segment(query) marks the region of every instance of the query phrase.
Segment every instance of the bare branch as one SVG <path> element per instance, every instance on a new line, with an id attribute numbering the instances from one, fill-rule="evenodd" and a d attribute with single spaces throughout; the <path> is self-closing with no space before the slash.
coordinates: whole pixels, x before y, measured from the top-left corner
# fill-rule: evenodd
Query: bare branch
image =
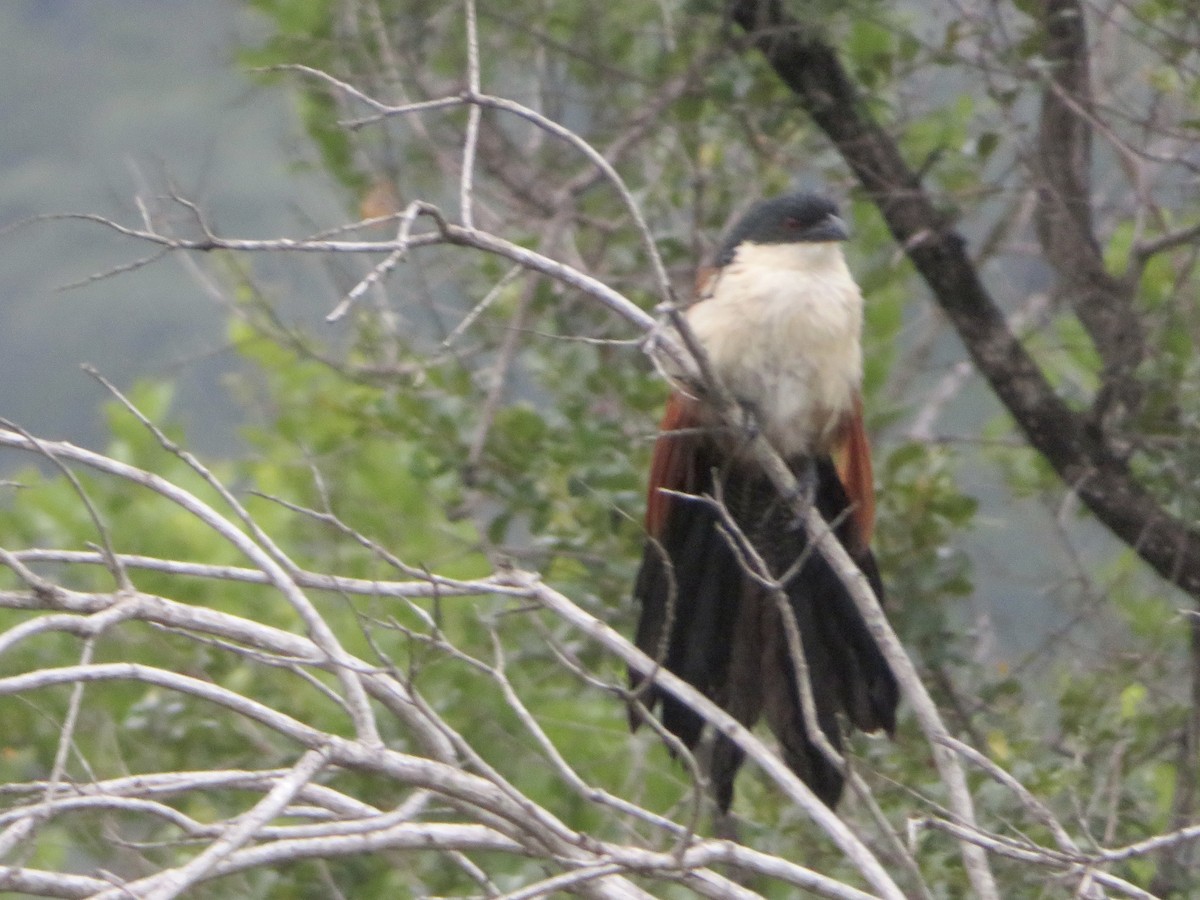
<path id="1" fill-rule="evenodd" d="M 468 111 L 468 119 L 464 140 L 462 167 L 460 183 L 460 215 L 463 225 L 468 228 L 474 228 L 474 171 L 482 107 L 472 104 Z M 481 85 L 478 28 L 475 0 L 464 0 L 466 24 L 468 88 L 469 95 L 478 95 L 482 93 Z"/>
<path id="2" fill-rule="evenodd" d="M 402 565 L 399 570 L 422 580 L 402 582 L 360 579 L 298 570 L 294 579 L 300 587 L 343 594 L 355 594 L 370 597 L 398 597 L 418 598 L 467 596 L 513 592 L 510 588 L 491 578 L 467 581 L 448 578 Z M 118 554 L 117 558 L 125 567 L 178 575 L 256 584 L 270 584 L 270 576 L 260 570 L 162 559 L 131 554 Z M 18 566 L 26 562 L 44 562 L 74 564 L 104 565 L 105 561 L 99 552 L 34 549 L 8 552 L 0 549 L 0 561 Z"/>
<path id="3" fill-rule="evenodd" d="M 117 900 L 131 893 L 149 900 L 170 900 L 210 875 L 219 863 L 252 839 L 261 828 L 282 812 L 292 800 L 328 763 L 328 755 L 322 748 L 307 751 L 296 764 L 288 776 L 280 779 L 266 796 L 252 809 L 238 819 L 207 849 L 184 865 L 173 870 L 100 894 L 97 900 Z"/>
<path id="4" fill-rule="evenodd" d="M 607 158 L 574 132 L 527 106 L 505 98 L 485 94 L 469 89 L 462 97 L 446 98 L 428 103 L 391 107 L 369 98 L 346 83 L 328 74 L 307 66 L 289 65 L 273 67 L 273 70 L 295 71 L 315 77 L 376 109 L 376 115 L 369 118 L 342 123 L 348 127 L 357 128 L 378 121 L 382 118 L 460 105 L 470 105 L 504 111 L 523 119 L 574 147 L 597 168 L 622 199 L 650 259 L 660 296 L 665 303 L 673 299 L 669 278 L 639 205 L 619 174 Z M 471 230 L 471 225 L 464 220 L 464 226 Z"/>
<path id="5" fill-rule="evenodd" d="M 669 670 L 663 669 L 622 636 L 572 603 L 567 598 L 528 573 L 512 570 L 505 579 L 511 584 L 526 590 L 530 598 L 536 600 L 615 654 L 645 677 L 654 676 L 657 686 L 688 705 L 721 733 L 732 741 L 774 781 L 786 795 L 809 815 L 848 857 L 882 896 L 902 898 L 903 894 L 879 862 L 835 814 L 812 794 L 811 790 L 789 770 L 779 757 L 767 750 L 759 740 L 735 719 Z"/>
<path id="6" fill-rule="evenodd" d="M 1190 226 L 1163 234 L 1155 238 L 1137 244 L 1133 250 L 1133 260 L 1129 278 L 1135 282 L 1139 279 L 1150 259 L 1156 255 L 1193 242 L 1200 237 L 1200 221 Z"/>

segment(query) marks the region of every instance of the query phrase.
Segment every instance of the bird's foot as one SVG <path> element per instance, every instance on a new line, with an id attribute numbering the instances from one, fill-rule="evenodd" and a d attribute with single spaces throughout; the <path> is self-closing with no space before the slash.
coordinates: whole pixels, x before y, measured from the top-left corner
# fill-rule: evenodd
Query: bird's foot
<path id="1" fill-rule="evenodd" d="M 739 430 L 746 446 L 761 434 L 761 428 L 759 424 L 760 416 L 759 411 L 755 403 L 738 397 L 736 404 L 740 412 Z"/>
<path id="2" fill-rule="evenodd" d="M 789 527 L 790 531 L 798 531 L 803 529 L 808 510 L 815 502 L 818 484 L 818 473 L 816 465 L 812 460 L 807 458 L 792 468 L 797 479 L 795 489 L 784 499 L 792 513 L 792 517 Z"/>

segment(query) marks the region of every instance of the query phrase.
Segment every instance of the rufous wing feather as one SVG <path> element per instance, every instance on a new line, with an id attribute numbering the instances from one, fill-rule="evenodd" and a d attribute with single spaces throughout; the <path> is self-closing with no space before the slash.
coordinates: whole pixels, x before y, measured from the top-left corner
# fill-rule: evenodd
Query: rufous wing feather
<path id="1" fill-rule="evenodd" d="M 839 443 L 834 454 L 838 474 L 851 505 L 851 515 L 857 527 L 855 537 L 859 552 L 865 551 L 872 539 L 875 520 L 875 503 L 873 473 L 870 446 L 865 428 L 861 398 L 856 396 L 854 406 L 843 422 Z"/>
<path id="2" fill-rule="evenodd" d="M 670 492 L 694 493 L 697 477 L 697 454 L 701 444 L 701 425 L 696 401 L 676 391 L 669 398 L 654 447 L 648 489 L 645 524 L 647 533 L 651 538 L 660 538 L 672 499 Z"/>
<path id="3" fill-rule="evenodd" d="M 696 401 L 678 392 L 670 398 L 654 450 L 647 503 L 646 542 L 634 592 L 641 609 L 636 638 L 638 648 L 709 696 L 722 683 L 729 654 L 728 634 L 737 608 L 727 598 L 738 589 L 744 575 L 716 526 L 714 509 L 699 497 L 713 492 L 713 469 L 720 464 L 700 416 Z M 685 705 L 651 688 L 640 696 L 646 706 L 652 708 L 661 701 L 664 725 L 691 747 L 698 741 L 703 721 Z M 629 679 L 636 690 L 644 678 L 631 670 Z M 631 709 L 631 723 L 636 727 L 640 717 Z"/>

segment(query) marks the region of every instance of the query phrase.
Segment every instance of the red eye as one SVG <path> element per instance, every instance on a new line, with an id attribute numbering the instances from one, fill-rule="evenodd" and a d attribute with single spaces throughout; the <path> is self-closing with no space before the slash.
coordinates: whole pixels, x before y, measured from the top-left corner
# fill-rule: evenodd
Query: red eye
<path id="1" fill-rule="evenodd" d="M 797 230 L 802 227 L 799 219 L 795 217 L 790 216 L 785 218 L 783 223 L 785 228 L 789 230 Z"/>

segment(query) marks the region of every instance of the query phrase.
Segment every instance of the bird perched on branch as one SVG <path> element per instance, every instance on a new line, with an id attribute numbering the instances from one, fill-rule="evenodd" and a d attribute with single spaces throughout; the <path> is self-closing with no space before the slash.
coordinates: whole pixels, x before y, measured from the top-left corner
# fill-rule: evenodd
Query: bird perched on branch
<path id="1" fill-rule="evenodd" d="M 786 462 L 880 599 L 883 589 L 869 544 L 874 520 L 873 479 L 860 399 L 862 296 L 847 267 L 840 245 L 849 235 L 831 200 L 811 193 L 795 193 L 759 202 L 730 230 L 711 269 L 702 276 L 696 302 L 686 311 L 686 323 L 713 376 L 742 408 L 748 427 L 729 427 L 719 416 L 710 385 L 682 380 L 669 399 L 653 454 L 646 518 L 647 540 L 634 592 L 640 608 L 636 645 L 750 727 L 764 714 L 780 744 L 785 761 L 827 805 L 835 806 L 844 785 L 840 769 L 815 743 L 806 725 L 795 659 L 771 581 L 778 581 L 798 631 L 815 703 L 810 715 L 835 750 L 842 747 L 839 715 L 864 731 L 894 730 L 898 691 L 895 678 L 841 579 L 809 542 L 793 497 L 782 497 L 749 449 L 751 436 L 759 433 Z M 631 671 L 631 684 L 649 710 L 660 704 L 663 725 L 691 749 L 700 741 L 704 720 L 684 704 Z M 730 740 L 717 736 L 708 771 L 716 804 L 727 812 L 743 754 Z"/>

